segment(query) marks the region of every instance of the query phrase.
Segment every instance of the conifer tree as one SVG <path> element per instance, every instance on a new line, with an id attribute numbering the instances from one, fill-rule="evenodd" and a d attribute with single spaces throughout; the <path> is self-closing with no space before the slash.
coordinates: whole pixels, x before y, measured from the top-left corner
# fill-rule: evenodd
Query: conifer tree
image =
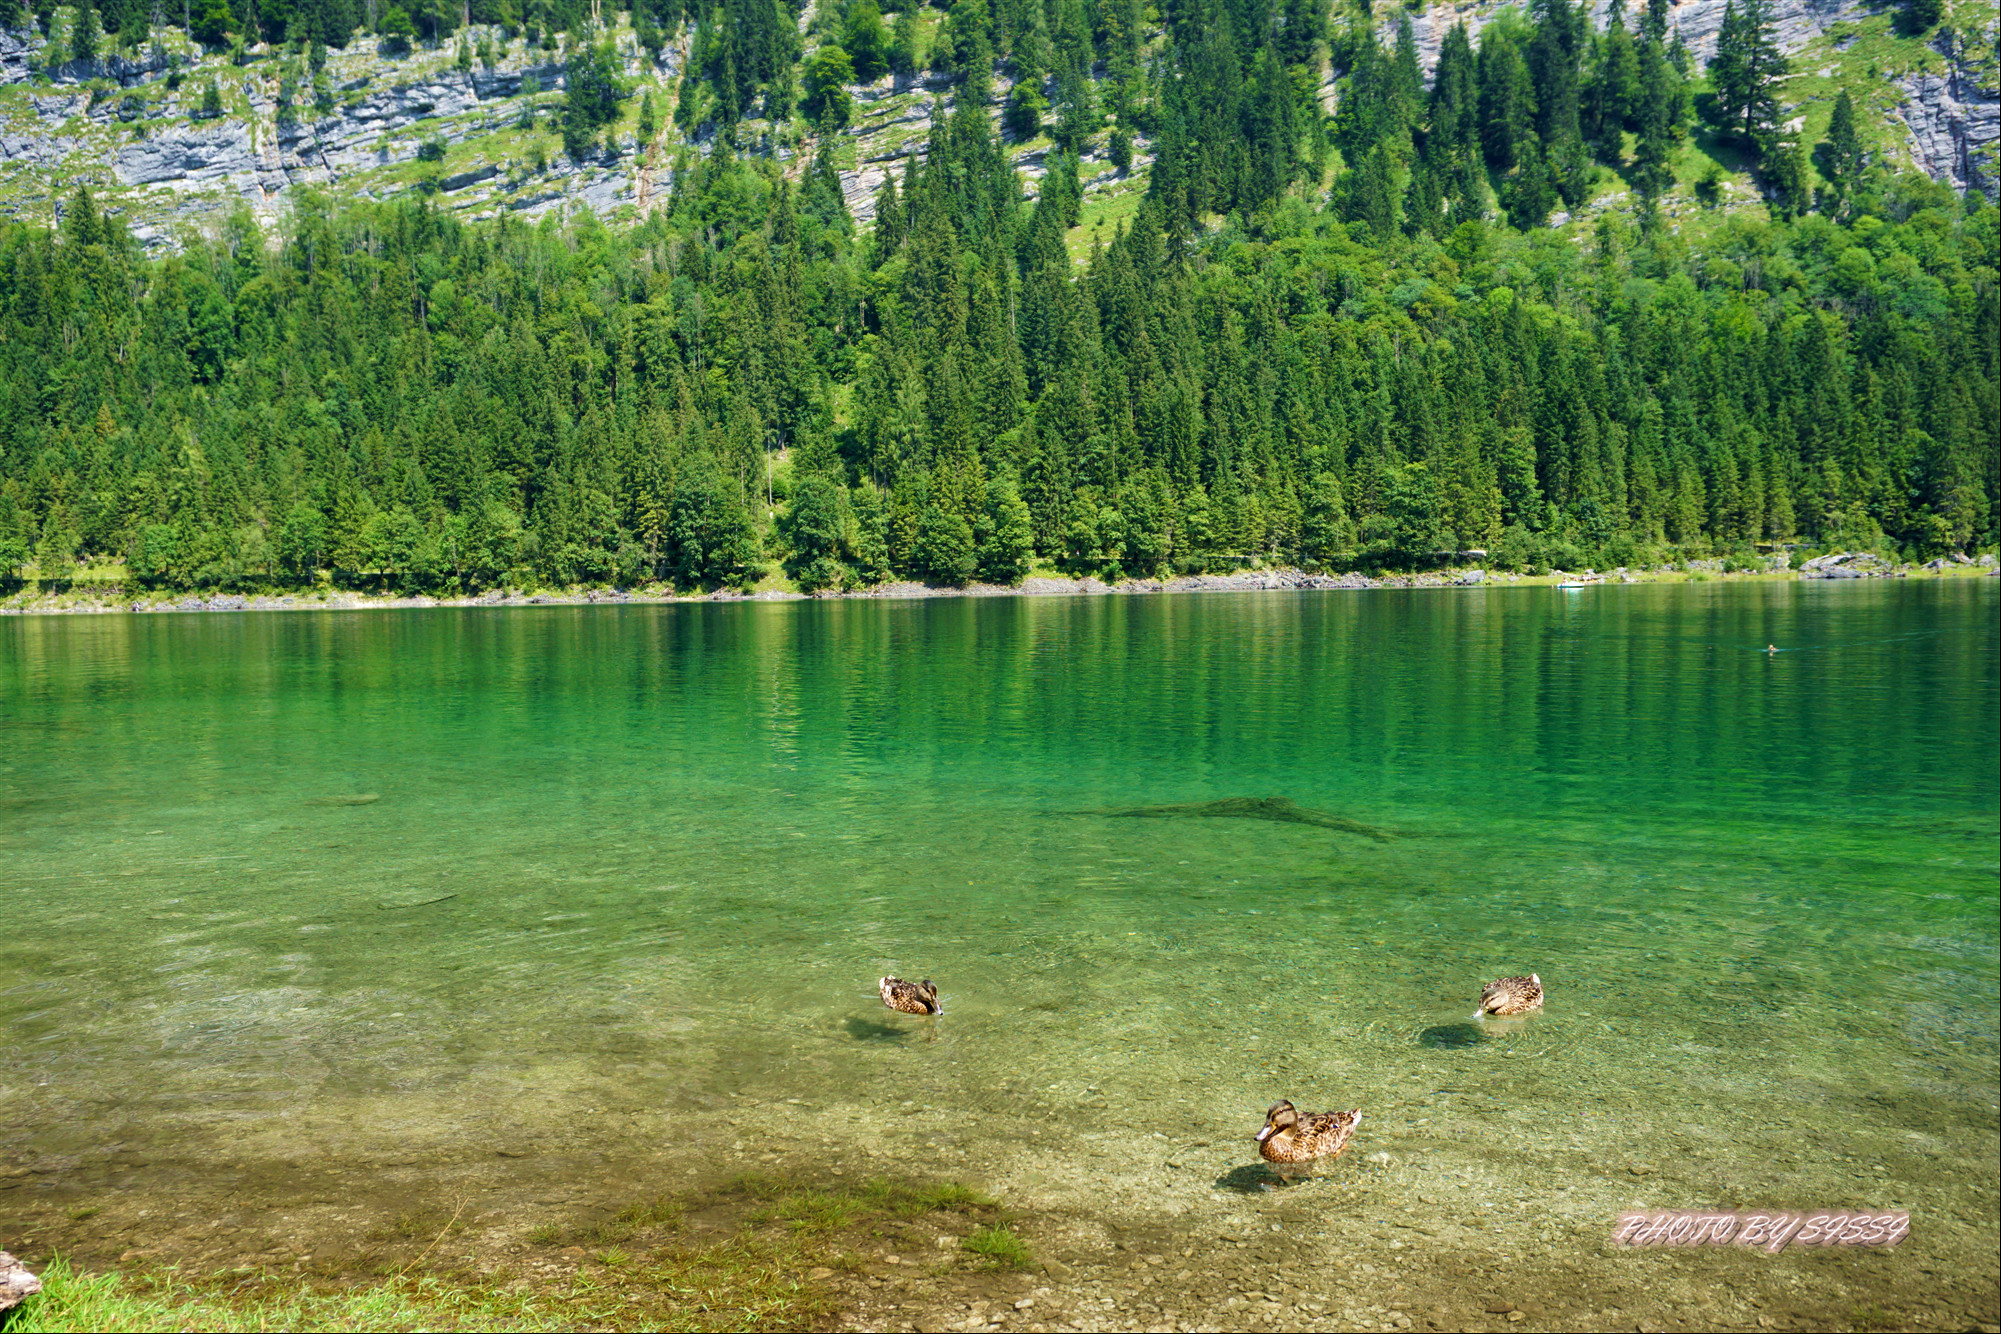
<path id="1" fill-rule="evenodd" d="M 1534 142 L 1536 117 L 1535 89 L 1527 66 L 1515 43 L 1505 36 L 1483 41 L 1479 49 L 1481 143 L 1488 166 L 1497 171 L 1510 171 L 1521 158 L 1525 147 Z"/>
<path id="2" fill-rule="evenodd" d="M 1844 215 L 1846 202 L 1859 185 L 1863 166 L 1863 152 L 1849 92 L 1844 88 L 1838 93 L 1826 136 L 1816 150 L 1815 158 L 1822 175 L 1829 183 L 1826 211 L 1836 216 Z"/>
<path id="3" fill-rule="evenodd" d="M 71 43 L 71 55 L 74 60 L 89 62 L 97 59 L 102 49 L 105 30 L 95 5 L 87 3 L 72 10 L 73 20 Z"/>
<path id="4" fill-rule="evenodd" d="M 1759 145 L 1770 138 L 1777 124 L 1777 82 L 1789 69 L 1772 33 L 1769 0 L 1727 0 L 1715 54 L 1708 67 L 1723 124 Z"/>
<path id="5" fill-rule="evenodd" d="M 1478 73 L 1472 45 L 1463 22 L 1450 29 L 1442 41 L 1432 87 L 1427 116 L 1428 141 L 1443 148 L 1445 155 L 1434 160 L 1454 163 L 1479 152 L 1479 92 Z"/>
<path id="6" fill-rule="evenodd" d="M 1645 0 L 1645 11 L 1641 21 L 1641 32 L 1648 41 L 1658 45 L 1666 40 L 1668 24 L 1667 19 L 1673 0 Z"/>
<path id="7" fill-rule="evenodd" d="M 852 0 L 846 12 L 841 43 L 852 63 L 854 80 L 864 84 L 872 83 L 889 69 L 888 52 L 889 40 L 884 28 L 877 0 Z"/>
<path id="8" fill-rule="evenodd" d="M 1034 538 L 1032 517 L 1011 476 L 1002 475 L 988 487 L 986 522 L 982 526 L 977 558 L 979 577 L 986 582 L 1006 586 L 1018 585 L 1033 566 Z"/>
<path id="9" fill-rule="evenodd" d="M 1644 43 L 1639 52 L 1639 81 L 1636 154 L 1633 172 L 1634 185 L 1649 203 L 1665 193 L 1672 184 L 1671 156 L 1681 137 L 1680 110 L 1682 94 L 1678 76 L 1655 42 Z"/>

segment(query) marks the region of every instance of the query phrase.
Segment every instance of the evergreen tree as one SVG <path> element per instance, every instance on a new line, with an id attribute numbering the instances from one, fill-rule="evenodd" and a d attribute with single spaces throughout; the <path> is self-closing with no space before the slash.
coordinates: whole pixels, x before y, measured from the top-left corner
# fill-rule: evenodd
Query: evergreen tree
<path id="1" fill-rule="evenodd" d="M 1534 87 L 1528 67 L 1514 41 L 1504 35 L 1480 43 L 1479 58 L 1481 140 L 1487 166 L 1501 172 L 1512 170 L 1523 155 L 1524 149 L 1534 143 L 1537 112 Z"/>
<path id="2" fill-rule="evenodd" d="M 1863 151 L 1855 120 L 1852 101 L 1845 87 L 1838 93 L 1827 133 L 1815 152 L 1815 160 L 1829 187 L 1826 211 L 1836 216 L 1843 216 L 1847 201 L 1860 184 L 1863 166 Z"/>
<path id="3" fill-rule="evenodd" d="M 1646 40 L 1656 45 L 1662 44 L 1666 39 L 1669 13 L 1673 0 L 1645 0 L 1645 11 L 1641 23 L 1641 31 Z"/>
<path id="4" fill-rule="evenodd" d="M 977 564 L 979 578 L 986 582 L 1006 586 L 1018 585 L 1033 567 L 1034 539 L 1032 516 L 1011 478 L 1003 475 L 988 487 L 988 512 L 978 545 Z"/>
<path id="5" fill-rule="evenodd" d="M 1670 162 L 1682 134 L 1680 113 L 1683 97 L 1678 75 L 1655 43 L 1646 43 L 1640 48 L 1636 154 L 1632 176 L 1635 187 L 1649 204 L 1666 192 L 1674 182 Z"/>
<path id="6" fill-rule="evenodd" d="M 846 495 L 838 483 L 823 475 L 811 475 L 799 482 L 779 528 L 791 551 L 785 567 L 803 590 L 810 592 L 840 584 L 845 573 L 840 561 L 847 526 Z"/>
<path id="7" fill-rule="evenodd" d="M 927 580 L 950 586 L 961 586 L 970 581 L 976 571 L 976 548 L 971 527 L 962 515 L 937 501 L 935 497 L 920 512 L 911 564 L 915 572 Z"/>
<path id="8" fill-rule="evenodd" d="M 889 551 L 887 514 L 880 492 L 871 484 L 864 482 L 851 491 L 851 505 L 855 520 L 855 536 L 852 564 L 855 575 L 864 585 L 882 583 L 893 577 Z"/>
<path id="9" fill-rule="evenodd" d="M 889 39 L 883 24 L 877 0 L 851 0 L 844 21 L 841 44 L 852 62 L 854 80 L 861 83 L 872 83 L 889 69 Z"/>
<path id="10" fill-rule="evenodd" d="M 562 132 L 565 150 L 574 160 L 589 153 L 601 128 L 617 119 L 619 102 L 625 94 L 617 76 L 619 61 L 612 44 L 578 45 L 566 61 L 564 110 L 562 120 Z"/>
<path id="11" fill-rule="evenodd" d="M 1507 184 L 1505 205 L 1510 223 L 1519 230 L 1532 230 L 1545 225 L 1558 197 L 1555 183 L 1538 145 L 1530 139 L 1520 153 L 1520 165 Z"/>
<path id="12" fill-rule="evenodd" d="M 1774 134 L 1777 122 L 1777 83 L 1789 69 L 1772 33 L 1769 0 L 1727 0 L 1715 54 L 1707 67 L 1724 125 L 1760 145 Z"/>
<path id="13" fill-rule="evenodd" d="M 1919 35 L 1928 32 L 1942 21 L 1944 14 L 1944 0 L 1904 0 L 1903 8 L 1897 25 L 1908 34 Z"/>
<path id="14" fill-rule="evenodd" d="M 1427 111 L 1427 147 L 1434 149 L 1434 162 L 1454 164 L 1479 153 L 1480 116 L 1478 67 L 1464 22 L 1455 24 L 1442 41 Z"/>
<path id="15" fill-rule="evenodd" d="M 94 62 L 98 57 L 104 31 L 95 5 L 86 3 L 72 10 L 72 20 L 69 55 L 72 60 L 80 62 Z"/>
<path id="16" fill-rule="evenodd" d="M 899 76 L 908 77 L 925 66 L 927 57 L 919 24 L 919 7 L 910 0 L 906 0 L 893 22 L 891 37 L 886 54 L 887 62 L 891 70 Z"/>

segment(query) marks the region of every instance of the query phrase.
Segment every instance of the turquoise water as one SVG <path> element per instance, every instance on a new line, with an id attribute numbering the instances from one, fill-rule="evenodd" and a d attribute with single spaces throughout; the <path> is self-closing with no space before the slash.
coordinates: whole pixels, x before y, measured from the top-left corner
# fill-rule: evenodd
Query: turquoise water
<path id="1" fill-rule="evenodd" d="M 748 1107 L 804 1108 L 815 1155 L 895 1151 L 1036 1200 L 1187 1213 L 1233 1197 L 1267 1103 L 1366 1109 L 1346 1169 L 1446 1211 L 1535 1196 L 1586 1224 L 1628 1205 L 1904 1206 L 1970 1251 L 1993 1244 L 1997 1078 L 1997 586 L 1972 580 L 654 606 L 21 618 L 0 620 L 0 873 L 11 891 L 0 941 L 0 1159 L 116 1180 L 117 1163 L 169 1152 L 332 1166 L 396 1143 L 414 1152 L 565 1142 L 687 1144 L 693 1172 L 760 1154 L 733 1126 Z M 1274 796 L 1386 831 L 1387 842 L 1307 824 L 1228 818 L 1119 818 L 1108 810 Z M 1468 1023 L 1483 980 L 1533 970 L 1549 988 L 1545 1013 L 1514 1024 Z M 937 979 L 948 1012 L 936 1023 L 894 1018 L 872 996 L 882 972 Z"/>

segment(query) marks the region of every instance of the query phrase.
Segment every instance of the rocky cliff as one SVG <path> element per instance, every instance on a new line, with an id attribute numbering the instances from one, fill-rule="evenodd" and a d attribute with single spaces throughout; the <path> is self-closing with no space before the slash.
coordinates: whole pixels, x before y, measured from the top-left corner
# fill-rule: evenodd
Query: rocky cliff
<path id="1" fill-rule="evenodd" d="M 171 29 L 139 48 L 96 61 L 44 66 L 47 45 L 39 33 L 0 30 L 0 213 L 51 219 L 75 184 L 87 184 L 150 245 L 172 247 L 181 234 L 241 205 L 274 219 L 293 190 L 306 186 L 373 198 L 421 188 L 468 217 L 585 207 L 606 218 L 637 215 L 667 183 L 662 165 L 678 145 L 674 129 L 663 129 L 649 147 L 634 143 L 639 95 L 651 93 L 660 124 L 669 123 L 686 45 L 673 45 L 651 60 L 627 27 L 614 33 L 634 95 L 603 153 L 579 163 L 562 155 L 555 130 L 564 72 L 556 55 L 477 27 L 466 34 L 471 49 L 490 41 L 499 54 L 464 68 L 455 42 L 394 56 L 360 42 L 330 55 L 317 81 L 277 53 L 253 48 L 239 64 L 193 47 Z M 1983 0 L 1961 0 L 1930 45 L 1892 34 L 1889 11 L 1870 9 L 1865 0 L 1774 0 L 1778 35 L 1795 62 L 1788 88 L 1789 115 L 1810 138 L 1821 132 L 1836 88 L 1849 87 L 1885 158 L 1910 161 L 1942 181 L 1996 192 L 1997 104 L 1992 5 Z M 866 221 L 884 177 L 924 147 L 931 118 L 947 88 L 937 80 L 889 78 L 852 90 L 856 115 L 835 148 L 850 208 Z M 1461 0 L 1412 15 L 1426 69 L 1453 23 L 1478 31 L 1499 11 L 1497 0 Z M 1670 11 L 1676 32 L 1698 57 L 1713 51 L 1724 0 L 1687 0 Z M 1144 145 L 1133 174 L 1114 172 L 1100 150 L 1084 166 L 1087 193 L 1098 201 L 1144 187 Z M 793 129 L 752 126 L 767 150 L 784 159 L 813 147 Z M 1031 195 L 1049 145 L 1039 140 L 1011 147 Z M 212 82 L 222 98 L 221 115 L 204 116 L 203 100 Z M 1393 40 L 1395 11 L 1385 0 L 1384 34 Z M 1594 0 L 1596 21 L 1604 23 L 1609 0 Z M 1330 79 L 1321 96 L 1331 110 L 1337 93 Z"/>
<path id="2" fill-rule="evenodd" d="M 2001 124 L 1997 119 L 1996 12 L 1991 0 L 1956 5 L 1928 44 L 1895 36 L 1895 11 L 1882 0 L 1771 0 L 1775 39 L 1794 64 L 1788 97 L 1789 120 L 1803 120 L 1808 134 L 1822 130 L 1835 86 L 1847 86 L 1865 117 L 1872 102 L 1889 134 L 1879 147 L 1886 153 L 1960 189 L 1973 187 L 1997 198 L 1996 146 Z M 1422 64 L 1429 75 L 1447 31 L 1461 22 L 1475 35 L 1505 7 L 1490 0 L 1434 4 L 1412 18 Z M 1670 9 L 1670 27 L 1700 64 L 1713 56 L 1727 0 L 1684 0 Z M 1608 24 L 1611 0 L 1592 0 L 1593 23 L 1601 29 Z M 1395 40 L 1394 15 L 1380 25 L 1384 41 Z M 1885 105 L 1875 96 L 1887 85 L 1900 95 Z M 1624 5 L 1629 28 L 1644 3 Z M 1808 114 L 1816 103 L 1823 107 L 1819 117 Z"/>

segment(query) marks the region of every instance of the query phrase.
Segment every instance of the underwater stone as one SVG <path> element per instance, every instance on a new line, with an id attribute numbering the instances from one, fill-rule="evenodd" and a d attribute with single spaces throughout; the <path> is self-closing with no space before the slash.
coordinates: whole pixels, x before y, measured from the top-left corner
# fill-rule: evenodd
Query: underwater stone
<path id="1" fill-rule="evenodd" d="M 1388 831 L 1327 812 L 1302 807 L 1283 797 L 1233 798 L 1207 802 L 1128 808 L 1100 811 L 1093 813 L 1115 818 L 1242 818 L 1311 825 L 1354 834 L 1379 842 L 1390 842 L 1396 836 Z"/>

